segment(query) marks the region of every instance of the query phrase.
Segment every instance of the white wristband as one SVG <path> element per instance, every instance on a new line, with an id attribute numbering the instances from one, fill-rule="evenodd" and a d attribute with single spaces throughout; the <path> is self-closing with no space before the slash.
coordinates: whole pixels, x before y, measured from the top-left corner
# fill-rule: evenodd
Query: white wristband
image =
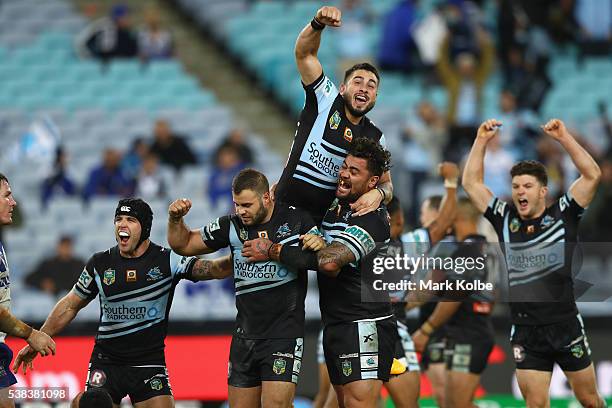
<path id="1" fill-rule="evenodd" d="M 447 188 L 451 188 L 456 189 L 458 186 L 458 180 L 456 179 L 452 180 L 446 179 L 444 181 L 444 187 Z"/>

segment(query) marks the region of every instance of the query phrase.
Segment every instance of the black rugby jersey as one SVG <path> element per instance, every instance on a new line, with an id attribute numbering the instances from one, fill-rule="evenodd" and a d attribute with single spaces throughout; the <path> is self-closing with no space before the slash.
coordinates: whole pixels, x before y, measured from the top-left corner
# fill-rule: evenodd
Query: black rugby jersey
<path id="1" fill-rule="evenodd" d="M 245 338 L 254 339 L 281 338 L 297 338 L 304 336 L 305 300 L 307 285 L 307 271 L 294 270 L 274 261 L 250 263 L 241 254 L 244 241 L 264 237 L 276 243 L 293 246 L 301 245 L 298 236 L 308 233 L 319 233 L 312 218 L 304 211 L 276 201 L 271 219 L 266 223 L 254 226 L 245 226 L 236 214 L 220 217 L 201 229 L 203 241 L 210 248 L 216 250 L 229 246 L 232 252 L 237 313 L 235 334 Z"/>
<path id="2" fill-rule="evenodd" d="M 445 329 L 449 336 L 455 339 L 459 338 L 484 336 L 493 337 L 494 333 L 491 317 L 495 293 L 491 290 L 464 290 L 466 283 L 493 283 L 492 271 L 489 270 L 489 263 L 490 256 L 487 246 L 486 238 L 481 235 L 472 235 L 467 237 L 461 242 L 457 244 L 456 250 L 450 256 L 457 261 L 471 259 L 470 265 L 459 273 L 455 270 L 446 272 L 447 280 L 454 283 L 453 291 L 449 294 L 450 300 L 462 301 L 460 307 L 445 325 Z"/>
<path id="3" fill-rule="evenodd" d="M 390 239 L 390 227 L 386 207 L 380 207 L 375 211 L 353 218 L 349 203 L 335 199 L 325 215 L 322 224 L 322 231 L 328 243 L 339 242 L 351 250 L 355 256 L 356 262 L 344 266 L 336 277 L 331 277 L 319 272 L 318 279 L 322 320 L 325 325 L 334 323 L 384 318 L 393 315 L 391 304 L 388 291 L 375 291 L 372 284 L 375 279 L 384 279 L 384 274 L 374 275 L 373 270 L 374 257 L 383 256 Z"/>
<path id="4" fill-rule="evenodd" d="M 275 194 L 278 199 L 307 211 L 318 221 L 324 216 L 326 210 L 334 199 L 339 172 L 352 140 L 361 137 L 366 137 L 377 141 L 385 148 L 385 139 L 381 131 L 365 115 L 357 126 L 353 124 L 345 117 L 345 101 L 329 78 L 323 74 L 310 85 L 304 86 L 306 94 L 305 105 L 300 116 L 295 136 L 285 168 L 277 185 Z"/>
<path id="5" fill-rule="evenodd" d="M 144 254 L 137 258 L 125 258 L 121 256 L 117 246 L 95 254 L 90 258 L 73 289 L 74 293 L 83 299 L 92 299 L 99 295 L 101 311 L 92 359 L 125 365 L 165 364 L 164 351 L 164 342 L 167 332 L 168 317 L 176 284 L 183 278 L 190 279 L 195 257 L 183 257 L 166 248 L 151 243 Z"/>
<path id="6" fill-rule="evenodd" d="M 573 250 L 578 239 L 577 228 L 584 211 L 568 192 L 546 209 L 540 217 L 532 220 L 522 220 L 515 207 L 493 196 L 484 215 L 495 228 L 504 252 L 507 267 L 512 323 L 534 325 L 555 323 L 575 317 L 578 313 L 573 293 L 572 262 Z"/>

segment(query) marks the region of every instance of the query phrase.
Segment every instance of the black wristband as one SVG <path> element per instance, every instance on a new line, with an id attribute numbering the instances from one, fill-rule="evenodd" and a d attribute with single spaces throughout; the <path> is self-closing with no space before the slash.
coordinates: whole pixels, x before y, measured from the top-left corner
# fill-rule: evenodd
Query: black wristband
<path id="1" fill-rule="evenodd" d="M 317 31 L 320 31 L 324 29 L 325 28 L 325 24 L 322 23 L 315 18 L 314 16 L 310 23 L 312 28 Z"/>

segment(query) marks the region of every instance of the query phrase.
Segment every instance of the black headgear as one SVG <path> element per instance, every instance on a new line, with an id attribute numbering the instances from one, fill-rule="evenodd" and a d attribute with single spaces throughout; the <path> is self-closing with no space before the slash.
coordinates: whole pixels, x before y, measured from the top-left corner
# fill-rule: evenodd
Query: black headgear
<path id="1" fill-rule="evenodd" d="M 150 237 L 151 227 L 152 227 L 153 213 L 149 205 L 141 199 L 137 198 L 127 198 L 120 200 L 116 209 L 115 216 L 122 215 L 132 216 L 138 220 L 141 226 L 141 236 L 138 245 L 139 245 Z"/>

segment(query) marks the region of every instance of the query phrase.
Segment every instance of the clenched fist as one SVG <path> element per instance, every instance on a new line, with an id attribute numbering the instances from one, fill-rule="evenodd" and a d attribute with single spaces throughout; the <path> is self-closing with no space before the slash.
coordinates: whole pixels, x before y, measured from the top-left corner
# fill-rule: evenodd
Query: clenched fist
<path id="1" fill-rule="evenodd" d="M 543 131 L 548 135 L 555 139 L 555 140 L 559 140 L 566 136 L 568 132 L 562 120 L 556 119 L 550 119 L 546 124 L 542 126 Z"/>
<path id="2" fill-rule="evenodd" d="M 502 124 L 501 122 L 495 119 L 491 119 L 482 123 L 478 129 L 477 134 L 477 138 L 481 138 L 487 142 L 493 138 L 497 133 Z"/>
<path id="3" fill-rule="evenodd" d="M 192 204 L 191 200 L 184 198 L 178 199 L 171 203 L 168 210 L 169 216 L 169 220 L 175 222 L 179 221 L 190 211 Z"/>
<path id="4" fill-rule="evenodd" d="M 459 177 L 459 168 L 456 163 L 448 162 L 443 162 L 438 165 L 438 172 L 441 177 L 445 180 L 457 180 Z"/>
<path id="5" fill-rule="evenodd" d="M 315 19 L 322 24 L 329 26 L 336 27 L 341 27 L 341 12 L 338 8 L 331 6 L 326 6 L 319 9 L 315 15 Z"/>

